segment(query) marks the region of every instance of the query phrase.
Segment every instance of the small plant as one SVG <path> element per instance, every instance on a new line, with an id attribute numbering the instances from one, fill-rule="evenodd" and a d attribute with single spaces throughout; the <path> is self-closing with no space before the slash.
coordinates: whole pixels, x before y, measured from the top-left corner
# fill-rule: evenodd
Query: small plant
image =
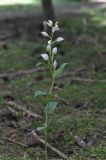
<path id="1" fill-rule="evenodd" d="M 46 105 L 44 110 L 45 118 L 45 122 L 43 127 L 39 127 L 39 130 L 44 130 L 45 132 L 45 159 L 48 160 L 48 153 L 47 149 L 48 137 L 48 116 L 50 116 L 54 111 L 58 105 L 58 102 L 53 99 L 53 89 L 56 78 L 61 74 L 63 70 L 67 63 L 62 63 L 58 69 L 57 67 L 57 63 L 56 56 L 58 52 L 58 50 L 56 46 L 57 43 L 59 43 L 64 40 L 62 37 L 54 38 L 54 36 L 55 32 L 59 30 L 58 23 L 57 21 L 54 25 L 53 22 L 50 20 L 48 20 L 47 24 L 50 28 L 50 34 L 48 34 L 48 33 L 44 31 L 45 32 L 41 32 L 44 37 L 48 38 L 48 42 L 46 52 L 48 53 L 45 53 L 41 54 L 41 58 L 42 57 L 44 61 L 44 65 L 48 68 L 51 74 L 52 81 L 51 83 L 50 90 L 48 92 L 44 91 L 37 90 L 35 93 L 35 96 L 47 96 L 47 105 Z"/>

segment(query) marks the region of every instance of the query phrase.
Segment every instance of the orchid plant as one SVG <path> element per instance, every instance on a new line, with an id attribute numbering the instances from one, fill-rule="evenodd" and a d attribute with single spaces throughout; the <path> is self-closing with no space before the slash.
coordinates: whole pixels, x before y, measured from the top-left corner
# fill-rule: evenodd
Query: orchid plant
<path id="1" fill-rule="evenodd" d="M 49 72 L 50 70 L 52 80 L 50 88 L 48 92 L 39 90 L 38 89 L 35 93 L 35 97 L 38 96 L 47 96 L 47 103 L 44 110 L 45 118 L 45 122 L 43 126 L 44 127 L 40 127 L 37 129 L 41 130 L 44 130 L 45 132 L 45 159 L 48 160 L 48 153 L 47 149 L 48 137 L 48 120 L 49 120 L 48 118 L 55 110 L 58 105 L 58 102 L 53 99 L 53 89 L 56 78 L 61 74 L 63 70 L 67 63 L 65 63 L 61 64 L 57 69 L 57 65 L 58 63 L 56 59 L 56 55 L 58 54 L 58 50 L 56 46 L 56 44 L 62 42 L 64 39 L 62 37 L 54 38 L 55 33 L 60 30 L 59 29 L 58 22 L 54 23 L 50 20 L 49 19 L 47 23 L 46 21 L 47 24 L 49 28 L 50 26 L 50 31 L 51 31 L 49 35 L 46 31 L 45 33 L 45 31 L 41 32 L 44 37 L 48 38 L 47 48 L 46 49 L 46 53 L 41 54 L 41 58 L 42 57 L 44 61 L 44 65 L 45 63 L 47 68 L 48 66 Z"/>

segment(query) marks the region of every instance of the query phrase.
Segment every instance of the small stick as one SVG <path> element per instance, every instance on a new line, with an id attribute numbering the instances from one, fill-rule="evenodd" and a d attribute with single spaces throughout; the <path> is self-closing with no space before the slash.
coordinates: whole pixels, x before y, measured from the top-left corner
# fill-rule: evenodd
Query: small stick
<path id="1" fill-rule="evenodd" d="M 13 113 L 13 114 L 17 116 L 18 114 L 18 112 L 17 112 L 12 108 L 8 106 L 8 110 Z"/>
<path id="2" fill-rule="evenodd" d="M 106 80 L 104 79 L 100 80 L 96 79 L 91 79 L 83 78 L 75 77 L 70 79 L 72 80 L 70 81 L 76 81 L 85 82 L 98 83 L 106 83 Z M 58 79 L 65 78 L 76 75 L 73 73 L 75 72 L 71 73 L 65 73 L 58 77 Z"/>
<path id="3" fill-rule="evenodd" d="M 101 83 L 106 83 L 106 80 L 104 79 L 100 80 L 96 79 L 90 79 L 84 78 L 74 77 L 70 79 L 72 80 L 70 81 L 77 81 L 88 82 Z M 75 74 L 75 72 L 71 73 L 72 72 L 68 72 L 66 73 L 65 73 L 58 77 L 58 79 L 65 78 L 72 76 L 76 75 Z"/>
<path id="4" fill-rule="evenodd" d="M 28 146 L 26 145 L 11 139 L 11 138 L 4 137 L 1 139 L 6 140 L 10 142 L 20 146 L 21 147 L 22 147 L 26 150 L 27 148 L 27 152 L 30 156 L 31 154 L 31 157 L 35 156 L 31 153 L 30 152 L 28 149 Z M 4 143 L 3 144 L 4 146 Z"/>
<path id="5" fill-rule="evenodd" d="M 39 115 L 29 110 L 22 106 L 20 106 L 20 105 L 15 103 L 15 102 L 10 101 L 6 103 L 8 105 L 12 107 L 12 106 L 19 110 L 23 111 L 24 112 L 30 116 L 33 116 L 31 117 L 42 119 L 42 116 Z"/>
<path id="6" fill-rule="evenodd" d="M 72 78 L 71 81 L 78 81 L 85 82 L 98 83 L 106 83 L 106 80 L 102 80 L 92 79 L 80 78 Z"/>
<path id="7" fill-rule="evenodd" d="M 26 147 L 27 149 L 28 146 L 19 142 L 16 142 L 16 141 L 9 138 L 4 137 L 3 139 L 11 142 L 19 145 L 23 147 Z"/>
<path id="8" fill-rule="evenodd" d="M 54 152 L 59 156 L 64 159 L 68 160 L 68 157 L 66 155 L 55 148 L 48 143 L 47 144 L 47 148 L 52 151 Z M 37 139 L 41 144 L 45 145 L 45 140 L 44 140 L 37 135 L 33 130 L 32 133 L 35 137 L 35 139 Z"/>
<path id="9" fill-rule="evenodd" d="M 11 78 L 23 75 L 26 75 L 31 74 L 35 72 L 41 71 L 45 71 L 45 69 L 41 67 L 36 67 L 38 68 L 34 68 L 29 70 L 20 70 L 16 72 L 10 73 L 12 72 L 8 73 L 0 73 L 0 78 L 8 77 Z"/>

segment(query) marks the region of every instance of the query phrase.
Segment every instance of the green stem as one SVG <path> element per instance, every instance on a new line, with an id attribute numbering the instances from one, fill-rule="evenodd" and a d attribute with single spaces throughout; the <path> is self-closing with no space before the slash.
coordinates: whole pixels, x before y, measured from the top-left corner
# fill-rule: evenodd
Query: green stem
<path id="1" fill-rule="evenodd" d="M 51 89 L 50 87 L 49 95 L 52 95 L 52 92 L 55 80 L 54 81 L 54 76 L 52 74 L 52 80 Z"/>
<path id="2" fill-rule="evenodd" d="M 46 113 L 46 117 L 45 124 L 46 125 L 45 132 L 45 160 L 48 160 L 48 151 L 47 147 L 48 139 L 48 113 Z M 49 101 L 51 101 L 52 94 L 54 83 L 55 81 L 53 80 L 55 80 L 53 75 L 53 71 L 52 73 L 52 77 L 53 77 L 51 86 L 48 97 L 49 97 Z"/>
<path id="3" fill-rule="evenodd" d="M 53 63 L 52 48 L 51 46 L 51 50 L 49 54 L 50 56 L 50 66 L 51 64 L 50 69 L 52 76 L 52 82 L 49 93 L 48 94 L 48 101 L 50 102 L 52 97 L 52 93 L 55 80 L 54 78 L 54 74 Z M 45 160 L 48 160 L 48 151 L 47 147 L 48 139 L 48 113 L 46 113 L 46 117 L 45 124 L 46 125 L 45 132 Z M 53 39 L 53 31 L 51 37 L 51 43 Z"/>
<path id="4" fill-rule="evenodd" d="M 45 132 L 45 160 L 48 160 L 48 151 L 47 147 L 48 137 L 48 114 L 46 114 L 46 119 L 45 123 L 46 127 Z"/>

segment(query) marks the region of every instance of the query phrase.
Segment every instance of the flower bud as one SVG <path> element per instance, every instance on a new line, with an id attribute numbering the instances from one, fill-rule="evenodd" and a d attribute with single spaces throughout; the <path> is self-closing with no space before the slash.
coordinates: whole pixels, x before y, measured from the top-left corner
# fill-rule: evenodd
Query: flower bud
<path id="1" fill-rule="evenodd" d="M 53 26 L 53 22 L 50 20 L 49 19 L 47 23 L 49 27 L 52 27 Z"/>
<path id="2" fill-rule="evenodd" d="M 49 57 L 48 55 L 44 53 L 45 54 L 41 54 L 42 58 L 46 61 L 48 61 Z"/>
<path id="3" fill-rule="evenodd" d="M 58 31 L 59 29 L 58 25 L 56 25 L 52 28 L 52 32 Z"/>
<path id="4" fill-rule="evenodd" d="M 51 40 L 50 41 L 49 39 L 48 44 L 51 45 Z"/>
<path id="5" fill-rule="evenodd" d="M 44 32 L 41 32 L 41 34 L 45 37 L 49 37 L 48 33 Z"/>
<path id="6" fill-rule="evenodd" d="M 56 40 L 56 42 L 60 42 L 64 40 L 64 38 L 60 37 L 59 36 Z"/>
<path id="7" fill-rule="evenodd" d="M 55 47 L 54 49 L 53 47 L 52 54 L 56 55 L 55 54 L 57 53 L 57 47 Z"/>
<path id="8" fill-rule="evenodd" d="M 51 50 L 51 46 L 49 45 L 47 45 L 47 51 L 50 52 Z"/>
<path id="9" fill-rule="evenodd" d="M 56 69 L 57 65 L 57 61 L 55 60 L 53 64 L 53 68 Z"/>

